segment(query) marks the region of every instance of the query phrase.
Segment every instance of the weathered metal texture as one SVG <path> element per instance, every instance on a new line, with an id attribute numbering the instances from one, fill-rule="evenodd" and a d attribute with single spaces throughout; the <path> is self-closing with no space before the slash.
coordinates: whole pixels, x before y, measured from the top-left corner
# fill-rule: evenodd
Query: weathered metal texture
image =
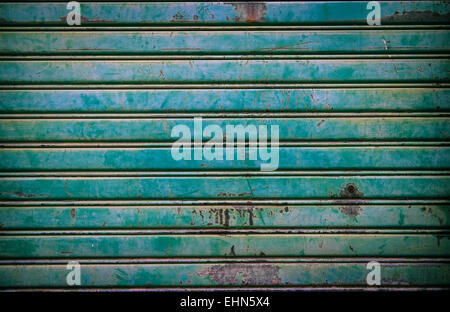
<path id="1" fill-rule="evenodd" d="M 21 230 L 106 229 L 192 229 L 215 228 L 270 229 L 322 229 L 332 227 L 348 229 L 391 229 L 440 228 L 444 229 L 450 227 L 450 205 L 375 205 L 344 203 L 334 205 L 292 205 L 288 204 L 275 206 L 259 205 L 243 205 L 221 206 L 217 205 L 171 206 L 143 206 L 133 207 L 127 206 L 101 207 L 97 206 L 91 207 L 81 206 L 21 207 L 6 206 L 0 208 L 0 229 L 5 230 Z"/>
<path id="2" fill-rule="evenodd" d="M 203 127 L 213 124 L 218 125 L 226 135 L 226 125 L 234 125 L 253 126 L 266 125 L 268 129 L 268 139 L 272 138 L 271 126 L 279 124 L 279 141 L 288 141 L 367 140 L 439 140 L 450 134 L 450 119 L 446 117 L 385 117 L 381 118 L 365 117 L 324 117 L 302 118 L 210 118 L 202 120 Z M 87 116 L 82 119 L 70 117 L 65 118 L 11 119 L 0 119 L 0 142 L 130 142 L 175 142 L 179 137 L 171 137 L 171 129 L 175 126 L 181 124 L 186 125 L 194 134 L 194 118 L 91 118 Z"/>
<path id="3" fill-rule="evenodd" d="M 203 55 L 212 54 L 295 54 L 328 53 L 380 53 L 384 54 L 403 53 L 448 53 L 450 49 L 450 34 L 444 30 L 364 30 L 360 31 L 338 30 L 336 31 L 221 31 L 193 31 L 139 32 L 135 31 L 107 33 L 86 31 L 80 32 L 8 32 L 0 34 L 0 54 L 13 55 L 101 55 L 144 54 L 148 55 L 199 54 Z"/>
<path id="4" fill-rule="evenodd" d="M 122 61 L 116 60 L 88 61 L 0 61 L 0 84 L 101 84 L 180 83 L 287 83 L 306 82 L 325 83 L 342 82 L 424 82 L 428 81 L 445 82 L 449 81 L 450 61 L 446 59 L 383 59 L 379 60 L 174 60 L 158 61 L 134 60 Z"/>
<path id="5" fill-rule="evenodd" d="M 23 288 L 66 288 L 67 260 L 80 260 L 82 287 L 98 288 L 225 287 L 366 287 L 367 261 L 376 260 L 381 263 L 381 287 L 450 287 L 450 172 L 449 21 L 450 3 L 443 1 L 381 1 L 381 27 L 367 27 L 367 1 L 273 2 L 233 3 L 211 2 L 81 2 L 82 26 L 66 27 L 67 3 L 40 3 L 0 3 L 0 8 L 0 95 L 0 289 Z M 193 133 L 194 116 L 202 116 L 203 127 L 216 123 L 226 133 L 225 125 L 278 125 L 280 133 L 279 166 L 276 172 L 260 172 L 262 160 L 174 161 L 170 154 L 172 127 L 185 123 Z"/>
<path id="6" fill-rule="evenodd" d="M 367 271 L 365 263 L 341 263 L 271 263 L 255 264 L 233 263 L 201 264 L 112 264 L 108 265 L 84 264 L 81 285 L 87 287 L 180 287 L 205 286 L 333 286 L 365 286 Z M 383 264 L 383 272 L 381 283 L 387 286 L 446 286 L 450 277 L 450 263 L 391 263 Z M 0 265 L 0 287 L 65 287 L 67 270 L 65 265 Z M 22 276 L 28 276 L 25 281 Z"/>
<path id="7" fill-rule="evenodd" d="M 188 2 L 162 3 L 155 2 L 139 3 L 81 3 L 82 21 L 84 25 L 172 25 L 176 24 L 181 25 L 197 24 L 204 25 L 211 24 L 228 25 L 251 24 L 310 25 L 366 25 L 367 7 L 367 1 L 325 1 L 317 2 L 304 1 L 300 2 Z M 445 1 L 380 1 L 381 5 L 382 24 L 448 24 L 450 15 L 450 5 Z M 0 20 L 3 25 L 26 25 L 30 26 L 59 25 L 66 26 L 66 17 L 68 13 L 65 3 L 47 3 L 6 3 L 0 5 Z"/>
<path id="8" fill-rule="evenodd" d="M 248 199 L 290 199 L 303 198 L 307 199 L 328 198 L 357 198 L 378 199 L 383 198 L 406 199 L 447 199 L 450 192 L 450 176 L 446 175 L 376 175 L 335 176 L 331 175 L 281 176 L 253 176 L 224 177 L 218 172 L 218 176 L 194 177 L 178 176 L 148 177 L 144 176 L 106 177 L 9 177 L 0 179 L 0 200 L 65 200 L 76 199 L 85 200 L 118 199 L 223 199 L 231 198 Z"/>
<path id="9" fill-rule="evenodd" d="M 157 171 L 174 170 L 189 171 L 234 170 L 248 170 L 259 171 L 265 161 L 259 160 L 249 160 L 248 153 L 245 160 L 236 159 L 232 160 L 203 160 L 177 161 L 172 158 L 170 148 L 132 148 L 128 147 L 112 148 L 64 148 L 27 148 L 15 149 L 11 148 L 0 150 L 0 171 L 48 171 L 57 170 L 82 171 L 95 170 L 102 171 L 106 170 L 123 172 L 127 170 Z M 425 169 L 450 170 L 450 148 L 445 146 L 439 147 L 414 147 L 408 146 L 386 147 L 279 147 L 279 163 L 278 170 L 362 170 L 366 169 L 417 170 Z M 232 150 L 233 154 L 237 155 L 236 148 L 224 148 L 224 151 Z"/>
<path id="10" fill-rule="evenodd" d="M 170 235 L 116 235 L 112 234 L 82 235 L 46 235 L 44 240 L 42 236 L 30 235 L 21 236 L 11 235 L 3 236 L 0 241 L 0 257 L 5 259 L 24 258 L 87 258 L 132 257 L 148 258 L 157 257 L 219 257 L 223 256 L 240 257 L 269 256 L 267 257 L 327 256 L 406 257 L 410 256 L 425 257 L 450 257 L 450 235 L 440 234 L 302 234 L 272 234 L 260 235 L 250 234 L 244 235 L 238 234 L 216 235 L 206 234 L 178 235 L 174 234 Z"/>
<path id="11" fill-rule="evenodd" d="M 244 112 L 279 113 L 312 112 L 316 113 L 345 112 L 369 113 L 388 112 L 450 112 L 450 91 L 446 88 L 342 88 L 335 88 L 313 89 L 309 88 L 295 89 L 290 88 L 278 89 L 217 89 L 127 90 L 0 90 L 0 112 L 5 113 L 189 113 L 193 114 L 210 113 L 235 113 Z"/>

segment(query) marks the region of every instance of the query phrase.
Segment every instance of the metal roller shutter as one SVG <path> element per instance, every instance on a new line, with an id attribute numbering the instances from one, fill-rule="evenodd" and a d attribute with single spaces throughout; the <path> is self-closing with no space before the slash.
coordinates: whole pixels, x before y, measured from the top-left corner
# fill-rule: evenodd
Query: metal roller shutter
<path id="1" fill-rule="evenodd" d="M 81 2 L 81 25 L 67 26 L 67 2 L 14 2 L 0 3 L 0 289 L 140 288 L 288 288 L 292 289 L 427 288 L 447 288 L 450 283 L 450 201 L 450 178 L 449 3 L 445 1 L 381 1 L 381 25 L 367 26 L 368 1 L 304 2 Z M 261 170 L 268 161 L 261 153 L 251 160 L 249 146 L 242 152 L 236 144 L 222 152 L 232 152 L 235 158 L 207 160 L 205 127 L 230 136 L 227 126 L 241 127 L 257 131 L 259 152 L 264 145 L 262 129 L 267 129 L 269 149 L 278 153 L 274 169 Z M 173 158 L 174 129 L 181 124 L 197 144 L 188 152 L 191 160 Z M 67 262 L 78 261 L 81 269 L 81 286 L 67 283 Z M 370 260 L 380 264 L 381 285 L 367 284 Z M 274 145 L 277 126 L 279 149 Z"/>

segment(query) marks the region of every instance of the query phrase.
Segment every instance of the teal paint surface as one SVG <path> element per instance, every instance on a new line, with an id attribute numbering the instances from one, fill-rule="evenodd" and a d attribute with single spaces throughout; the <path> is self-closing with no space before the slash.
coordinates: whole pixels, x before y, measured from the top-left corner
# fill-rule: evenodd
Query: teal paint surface
<path id="1" fill-rule="evenodd" d="M 210 235 L 206 234 L 198 235 L 193 234 L 189 235 L 76 235 L 68 236 L 60 235 L 52 236 L 47 234 L 44 238 L 37 236 L 1 236 L 0 241 L 0 256 L 5 259 L 12 258 L 70 258 L 147 257 L 212 257 L 229 256 L 233 257 L 278 256 L 285 257 L 294 256 L 379 256 L 384 257 L 421 256 L 449 257 L 450 253 L 450 237 L 445 235 L 381 234 L 362 235 L 358 234 L 305 234 L 225 235 Z"/>
<path id="2" fill-rule="evenodd" d="M 216 264 L 112 264 L 108 265 L 82 264 L 81 283 L 83 287 L 146 287 L 150 288 L 159 286 L 180 287 L 209 286 L 366 286 L 367 269 L 365 263 L 280 263 L 258 264 L 220 263 Z M 429 286 L 446 285 L 450 276 L 450 265 L 446 263 L 383 263 L 381 265 L 383 273 L 381 283 L 386 286 Z M 67 269 L 65 265 L 5 265 L 0 267 L 0 287 L 67 287 L 66 280 Z M 28 276 L 25 282 L 23 276 Z"/>
<path id="3" fill-rule="evenodd" d="M 295 89 L 286 88 L 284 89 L 232 89 L 134 90 L 0 90 L 0 111 L 6 113 L 59 113 L 63 112 L 84 113 L 141 113 L 218 112 L 224 113 L 229 112 L 446 112 L 450 111 L 450 90 L 445 88 L 385 88 L 313 89 L 309 88 Z"/>
<path id="4" fill-rule="evenodd" d="M 450 121 L 448 117 L 412 117 L 386 117 L 382 118 L 362 117 L 322 117 L 317 118 L 210 118 L 202 120 L 203 129 L 209 125 L 218 125 L 226 135 L 226 125 L 256 126 L 265 125 L 268 130 L 268 139 L 272 135 L 271 126 L 279 125 L 279 141 L 285 141 L 368 140 L 439 140 L 450 134 Z M 194 115 L 190 118 L 142 118 L 122 119 L 93 118 L 75 119 L 71 118 L 63 119 L 0 119 L 0 141 L 7 142 L 131 142 L 175 142 L 180 136 L 172 137 L 171 132 L 176 125 L 186 125 L 190 130 L 193 140 L 194 128 Z M 208 137 L 202 141 L 207 142 Z"/>
<path id="5" fill-rule="evenodd" d="M 97 199 L 230 199 L 285 199 L 302 198 L 309 199 L 322 198 L 337 199 L 350 197 L 342 194 L 349 183 L 355 185 L 361 194 L 355 192 L 356 198 L 375 199 L 386 198 L 419 199 L 423 198 L 432 199 L 447 199 L 450 191 L 450 177 L 442 175 L 418 176 L 305 176 L 285 177 L 281 176 L 269 177 L 82 177 L 52 177 L 0 178 L 0 200 L 61 200 L 78 199 L 82 200 Z"/>
<path id="6" fill-rule="evenodd" d="M 81 3 L 81 10 L 84 23 L 88 25 L 141 25 L 176 24 L 180 25 L 199 24 L 221 24 L 225 25 L 240 24 L 328 25 L 332 24 L 341 25 L 366 25 L 367 8 L 367 1 L 323 1 L 316 3 L 303 1 L 295 3 L 291 2 L 224 3 L 219 2 L 137 3 Z M 382 24 L 448 24 L 450 11 L 449 3 L 443 1 L 380 1 L 381 5 Z M 65 3 L 43 3 L 24 3 L 14 4 L 8 3 L 0 5 L 0 18 L 3 25 L 28 25 L 32 26 L 53 25 L 64 25 L 68 11 Z"/>
<path id="7" fill-rule="evenodd" d="M 444 229 L 450 227 L 450 205 L 354 205 L 343 203 L 339 205 L 293 205 L 265 206 L 261 205 L 207 206 L 196 205 L 192 206 L 144 206 L 132 207 L 128 206 L 100 207 L 71 206 L 33 207 L 0 207 L 0 223 L 2 230 L 38 230 L 51 229 L 55 230 L 72 229 L 95 229 L 99 230 L 118 229 L 191 229 L 214 228 L 270 229 L 283 228 L 324 228 L 333 227 L 349 229 L 380 228 L 396 228 L 400 229 L 417 228 L 439 228 Z"/>
<path id="8" fill-rule="evenodd" d="M 66 2 L 0 3 L 0 176 L 0 289 L 43 288 L 66 288 L 67 261 L 80 260 L 82 267 L 82 287 L 117 289 L 129 288 L 252 287 L 295 287 L 306 288 L 366 287 L 367 261 L 376 260 L 382 264 L 381 288 L 448 288 L 450 284 L 450 246 L 449 115 L 449 2 L 440 1 L 381 1 L 381 27 L 366 26 L 367 1 L 238 3 L 204 2 L 81 2 L 82 26 L 66 26 Z M 174 161 L 170 154 L 171 128 L 184 123 L 191 129 L 194 116 L 203 116 L 203 125 L 279 125 L 281 143 L 279 172 L 260 172 L 261 160 L 207 161 Z"/>
<path id="9" fill-rule="evenodd" d="M 186 60 L 148 61 L 144 60 L 134 61 L 23 61 L 6 61 L 0 62 L 0 84 L 75 84 L 104 83 L 108 84 L 147 83 L 246 83 L 250 82 L 271 83 L 320 82 L 324 83 L 343 82 L 421 82 L 433 80 L 443 82 L 449 80 L 450 61 L 443 59 L 419 59 L 407 60 L 395 59 L 385 60 L 380 60 L 231 60 Z"/>
<path id="10" fill-rule="evenodd" d="M 284 54 L 339 53 L 379 53 L 383 54 L 402 53 L 448 53 L 450 49 L 450 37 L 447 31 L 441 30 L 368 30 L 359 31 L 337 30 L 335 31 L 223 31 L 183 31 L 143 32 L 66 32 L 9 32 L 0 34 L 0 54 L 41 55 L 124 55 L 135 54 L 158 55 L 187 54 L 191 55 L 220 54 Z"/>
<path id="11" fill-rule="evenodd" d="M 32 148 L 28 149 L 8 149 L 0 150 L 0 171 L 36 171 L 69 170 L 104 170 L 115 171 L 138 170 L 153 170 L 157 171 L 174 170 L 193 170 L 200 171 L 223 170 L 259 170 L 266 161 L 260 160 L 249 160 L 247 148 L 245 160 L 211 160 L 203 160 L 177 161 L 172 158 L 170 148 L 52 148 L 43 149 Z M 318 169 L 322 170 L 369 169 L 391 169 L 395 170 L 408 169 L 450 169 L 450 147 L 302 147 L 280 147 L 279 152 L 279 165 L 278 170 L 303 170 Z M 223 150 L 233 150 L 234 155 L 238 155 L 235 147 Z M 195 152 L 191 151 L 192 156 Z"/>

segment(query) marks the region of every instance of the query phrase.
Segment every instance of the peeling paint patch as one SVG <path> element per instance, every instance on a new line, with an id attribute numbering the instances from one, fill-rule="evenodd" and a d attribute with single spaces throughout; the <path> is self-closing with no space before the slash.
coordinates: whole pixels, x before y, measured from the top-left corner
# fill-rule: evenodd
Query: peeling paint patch
<path id="1" fill-rule="evenodd" d="M 432 20 L 434 23 L 447 22 L 450 20 L 450 14 L 441 14 L 434 12 L 430 10 L 424 11 L 405 11 L 401 12 L 397 11 L 392 15 L 387 17 L 381 17 L 381 24 L 386 23 L 413 23 L 424 22 L 428 23 Z"/>
<path id="2" fill-rule="evenodd" d="M 237 15 L 233 20 L 239 22 L 245 22 L 249 23 L 262 22 L 266 21 L 266 14 L 267 8 L 265 3 L 257 2 L 255 3 L 244 2 L 240 3 L 231 3 Z"/>
<path id="3" fill-rule="evenodd" d="M 361 207 L 359 206 L 344 206 L 339 208 L 341 212 L 350 217 L 355 217 L 359 215 L 361 211 Z"/>
<path id="4" fill-rule="evenodd" d="M 248 215 L 248 224 L 253 227 L 255 214 L 253 213 L 254 207 L 252 206 L 234 206 L 233 208 L 239 213 L 239 217 L 242 218 L 244 218 L 247 213 Z"/>
<path id="5" fill-rule="evenodd" d="M 75 219 L 76 213 L 74 208 L 73 207 L 70 211 L 71 218 L 74 219 Z"/>
<path id="6" fill-rule="evenodd" d="M 252 265 L 240 264 L 226 264 L 224 265 L 214 265 L 209 267 L 205 270 L 198 273 L 199 276 L 204 277 L 208 277 L 218 285 L 277 285 L 281 284 L 281 280 L 279 276 L 279 267 L 271 264 Z"/>

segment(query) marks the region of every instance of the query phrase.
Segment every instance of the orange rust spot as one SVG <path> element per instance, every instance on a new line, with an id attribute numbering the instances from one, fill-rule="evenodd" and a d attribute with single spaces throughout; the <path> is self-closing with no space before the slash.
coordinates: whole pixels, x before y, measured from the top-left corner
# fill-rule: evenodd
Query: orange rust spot
<path id="1" fill-rule="evenodd" d="M 233 7 L 237 14 L 233 21 L 251 23 L 262 22 L 266 21 L 265 15 L 266 15 L 267 8 L 265 3 L 255 3 L 244 2 L 240 3 L 232 3 Z"/>

